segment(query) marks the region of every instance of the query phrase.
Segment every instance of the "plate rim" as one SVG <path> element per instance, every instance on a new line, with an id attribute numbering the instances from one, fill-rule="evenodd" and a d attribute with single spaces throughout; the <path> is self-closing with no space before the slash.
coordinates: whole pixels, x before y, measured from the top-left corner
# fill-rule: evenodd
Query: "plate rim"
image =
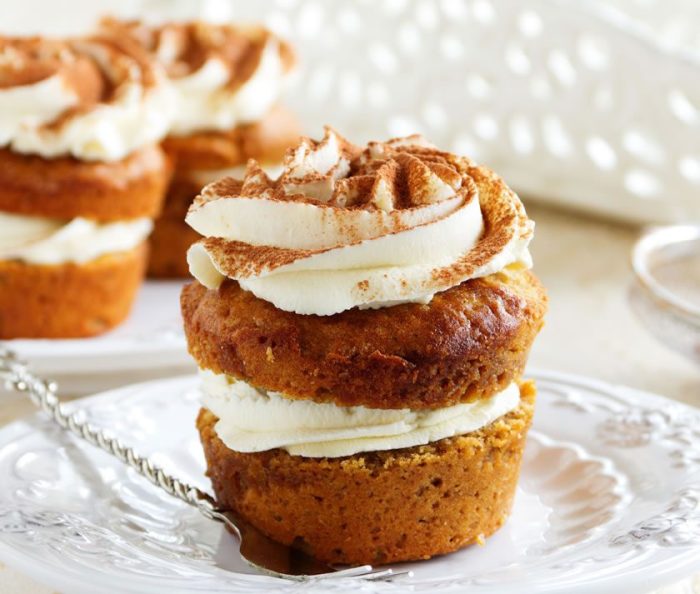
<path id="1" fill-rule="evenodd" d="M 15 351 L 22 358 L 31 361 L 32 367 L 44 374 L 81 377 L 87 375 L 110 373 L 129 370 L 139 371 L 169 367 L 185 369 L 191 361 L 184 336 L 178 334 L 158 341 L 136 336 L 115 336 L 135 315 L 142 301 L 154 300 L 161 292 L 172 293 L 179 304 L 179 295 L 183 286 L 192 279 L 152 279 L 146 278 L 141 285 L 126 319 L 107 332 L 96 337 L 52 339 L 45 338 L 31 339 L 1 339 L 0 343 Z M 98 340 L 101 346 L 95 350 L 90 348 Z M 173 328 L 179 333 L 182 329 L 181 322 Z M 111 347 L 107 350 L 104 346 L 106 341 L 111 341 Z M 140 346 L 134 353 L 134 345 Z M 146 314 L 142 311 L 140 317 Z"/>

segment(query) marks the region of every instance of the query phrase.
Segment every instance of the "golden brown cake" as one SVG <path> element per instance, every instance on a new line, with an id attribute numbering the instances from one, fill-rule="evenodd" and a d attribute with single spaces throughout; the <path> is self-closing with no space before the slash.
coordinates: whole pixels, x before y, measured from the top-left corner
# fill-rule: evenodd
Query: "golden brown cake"
<path id="1" fill-rule="evenodd" d="M 100 334 L 122 322 L 129 312 L 136 292 L 141 283 L 147 262 L 147 245 L 143 243 L 133 249 L 123 252 L 106 254 L 84 264 L 67 263 L 52 265 L 33 265 L 15 261 L 0 261 L 0 337 L 44 338 L 87 337 Z"/>
<path id="2" fill-rule="evenodd" d="M 186 253 L 192 243 L 196 242 L 201 236 L 184 223 L 184 217 L 193 199 L 202 187 L 197 181 L 189 179 L 186 174 L 174 176 L 168 188 L 164 208 L 150 237 L 151 252 L 148 264 L 148 273 L 150 277 L 165 278 L 175 278 L 186 276 L 187 270 Z"/>
<path id="3" fill-rule="evenodd" d="M 171 168 L 162 149 L 156 145 L 137 150 L 119 161 L 82 161 L 70 156 L 47 159 L 37 155 L 18 154 L 6 149 L 0 149 L 0 211 L 29 215 L 66 219 L 82 217 L 100 221 L 126 220 L 144 217 L 153 218 L 160 214 L 164 195 L 169 181 Z"/>
<path id="4" fill-rule="evenodd" d="M 280 106 L 274 106 L 262 119 L 254 123 L 240 125 L 228 131 L 209 131 L 189 134 L 185 136 L 168 136 L 162 146 L 182 171 L 204 172 L 199 177 L 211 178 L 212 172 L 234 168 L 239 168 L 238 172 L 241 176 L 249 159 L 254 159 L 265 165 L 279 165 L 287 149 L 298 141 L 300 133 L 298 120 L 290 111 Z M 190 203 L 205 184 L 200 183 L 196 193 L 191 196 Z"/>
<path id="5" fill-rule="evenodd" d="M 270 537 L 332 563 L 375 564 L 424 559 L 482 541 L 505 523 L 512 506 L 526 434 L 532 419 L 536 387 L 521 377 L 532 342 L 543 324 L 547 295 L 530 268 L 529 244 L 534 228 L 517 196 L 493 172 L 463 157 L 442 151 L 416 136 L 357 147 L 328 128 L 323 141 L 304 139 L 285 156 L 283 173 L 273 180 L 253 161 L 242 179 L 223 179 L 204 188 L 189 210 L 186 221 L 204 237 L 188 249 L 188 261 L 196 281 L 183 289 L 181 303 L 189 350 L 200 368 L 202 406 L 197 423 L 218 504 L 235 510 Z"/>
<path id="6" fill-rule="evenodd" d="M 40 38 L 0 38 L 0 98 L 5 106 L 12 106 L 13 117 L 4 117 L 0 123 L 0 333 L 0 338 L 48 338 L 92 336 L 110 329 L 126 317 L 144 272 L 147 249 L 144 243 L 152 227 L 152 220 L 160 211 L 170 172 L 169 160 L 158 144 L 168 129 L 173 106 L 164 72 L 138 44 L 105 34 L 59 41 Z"/>
<path id="7" fill-rule="evenodd" d="M 148 273 L 154 277 L 187 277 L 188 271 L 185 255 L 188 247 L 200 237 L 184 223 L 187 208 L 202 186 L 226 174 L 242 174 L 248 159 L 253 158 L 269 167 L 278 165 L 286 149 L 300 138 L 299 124 L 292 114 L 276 104 L 294 60 L 290 46 L 263 28 L 211 24 L 198 21 L 149 26 L 141 22 L 107 19 L 101 24 L 104 30 L 135 41 L 162 63 L 170 77 L 178 104 L 170 133 L 162 145 L 175 165 L 175 174 L 166 197 L 166 206 L 154 229 Z"/>
<path id="8" fill-rule="evenodd" d="M 339 406 L 369 404 L 376 408 L 438 408 L 493 395 L 521 376 L 534 338 L 542 326 L 545 307 L 544 289 L 529 270 L 507 269 L 484 278 L 470 280 L 436 295 L 428 305 L 407 304 L 381 309 L 353 309 L 331 316 L 302 316 L 282 310 L 244 290 L 235 281 L 227 280 L 214 292 L 196 282 L 184 288 L 181 301 L 190 352 L 201 367 L 246 381 L 266 390 L 281 392 L 290 397 L 333 403 Z"/>

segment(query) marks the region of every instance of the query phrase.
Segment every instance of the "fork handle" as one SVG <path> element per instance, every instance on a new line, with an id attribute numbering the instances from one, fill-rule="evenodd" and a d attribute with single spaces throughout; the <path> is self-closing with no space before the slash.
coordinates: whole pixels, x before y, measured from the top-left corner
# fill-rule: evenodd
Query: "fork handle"
<path id="1" fill-rule="evenodd" d="M 140 455 L 132 448 L 124 445 L 121 441 L 92 426 L 89 422 L 80 419 L 77 414 L 66 413 L 57 395 L 57 383 L 39 378 L 29 371 L 27 364 L 20 360 L 13 351 L 0 346 L 0 383 L 3 379 L 9 389 L 26 394 L 34 404 L 48 414 L 52 420 L 64 429 L 115 457 L 167 493 L 196 508 L 207 518 L 221 521 L 213 498 L 208 494 L 197 487 L 182 481 L 170 475 L 147 458 Z"/>

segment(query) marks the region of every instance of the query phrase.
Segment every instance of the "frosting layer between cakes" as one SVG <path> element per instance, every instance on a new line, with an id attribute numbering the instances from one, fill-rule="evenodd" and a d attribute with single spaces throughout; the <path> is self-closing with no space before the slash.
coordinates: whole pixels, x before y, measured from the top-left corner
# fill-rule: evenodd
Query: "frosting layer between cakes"
<path id="1" fill-rule="evenodd" d="M 153 224 L 148 218 L 102 223 L 83 218 L 77 218 L 67 221 L 49 218 L 25 216 L 0 212 L 0 260 L 14 260 L 30 264 L 54 265 L 72 262 L 82 264 L 106 254 L 131 250 L 144 241 L 151 231 Z"/>
<path id="2" fill-rule="evenodd" d="M 192 274 L 207 288 L 217 288 L 227 277 L 238 281 L 241 287 L 283 310 L 303 314 L 332 315 L 354 307 L 375 308 L 413 302 L 428 303 L 434 295 L 469 279 L 490 275 L 514 263 L 531 266 L 528 247 L 534 228 L 516 195 L 492 174 L 465 158 L 443 152 L 416 136 L 357 148 L 328 128 L 322 142 L 305 139 L 286 154 L 282 176 L 273 181 L 252 161 L 243 180 L 226 178 L 205 188 L 190 209 L 186 222 L 206 238 L 189 248 L 188 260 Z"/>
<path id="3" fill-rule="evenodd" d="M 520 391 L 517 383 L 512 383 L 504 390 L 488 398 L 438 409 L 374 409 L 362 406 L 343 407 L 334 404 L 291 399 L 280 393 L 258 389 L 240 380 L 200 369 L 202 404 L 219 418 L 215 427 L 216 433 L 226 446 L 235 451 L 247 453 L 280 448 L 293 455 L 309 457 L 337 457 L 353 455 L 362 452 L 386 450 L 417 446 L 478 430 L 516 408 L 520 400 Z"/>

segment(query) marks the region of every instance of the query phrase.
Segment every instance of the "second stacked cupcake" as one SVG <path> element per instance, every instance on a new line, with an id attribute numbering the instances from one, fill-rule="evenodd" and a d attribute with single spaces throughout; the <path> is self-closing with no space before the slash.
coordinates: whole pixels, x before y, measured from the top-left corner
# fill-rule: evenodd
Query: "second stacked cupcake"
<path id="1" fill-rule="evenodd" d="M 0 270 L 0 338 L 75 337 L 96 335 L 116 325 L 126 317 L 146 267 L 147 251 L 145 241 L 160 210 L 170 171 L 159 143 L 168 131 L 172 107 L 171 94 L 162 71 L 138 45 L 105 34 L 87 38 L 62 41 L 37 38 L 0 38 Z"/>

